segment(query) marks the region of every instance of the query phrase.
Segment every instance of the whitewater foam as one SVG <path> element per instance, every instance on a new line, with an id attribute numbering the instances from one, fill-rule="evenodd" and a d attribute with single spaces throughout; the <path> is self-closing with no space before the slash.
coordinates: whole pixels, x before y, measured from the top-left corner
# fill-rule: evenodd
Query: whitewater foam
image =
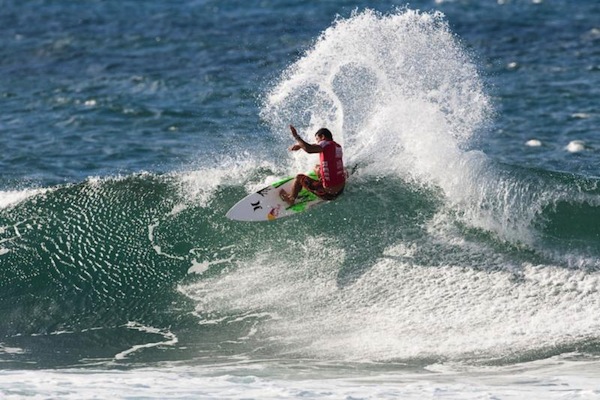
<path id="1" fill-rule="evenodd" d="M 19 204 L 19 203 L 37 195 L 45 193 L 52 189 L 30 189 L 20 190 L 4 191 L 0 191 L 0 209 L 3 209 Z"/>
<path id="2" fill-rule="evenodd" d="M 449 243 L 438 243 L 429 239 L 409 244 L 402 242 L 385 249 L 376 262 L 351 284 L 341 287 L 338 282 L 340 269 L 347 255 L 345 249 L 333 245 L 330 238 L 304 237 L 301 245 L 282 253 L 264 249 L 259 257 L 237 262 L 237 268 L 225 274 L 180 287 L 182 293 L 196 301 L 199 321 L 221 315 L 247 315 L 267 311 L 273 314 L 271 318 L 262 321 L 252 334 L 258 347 L 280 348 L 287 354 L 326 360 L 336 359 L 351 362 L 386 362 L 416 359 L 439 359 L 487 363 L 499 359 L 510 359 L 529 352 L 552 352 L 555 346 L 567 347 L 593 337 L 600 326 L 593 316 L 600 312 L 600 302 L 595 294 L 600 288 L 600 274 L 579 270 L 570 270 L 550 265 L 512 264 L 511 257 L 483 244 L 466 241 Z M 320 249 L 331 254 L 315 253 L 314 249 Z M 288 260 L 297 260 L 291 266 Z"/>
<path id="3" fill-rule="evenodd" d="M 184 399 L 212 399 L 216 398 L 243 399 L 319 398 L 404 399 L 419 399 L 437 397 L 448 399 L 521 398 L 526 394 L 527 398 L 541 400 L 587 397 L 594 398 L 600 394 L 597 388 L 597 365 L 590 361 L 572 362 L 566 357 L 528 365 L 519 364 L 515 366 L 491 370 L 432 365 L 429 373 L 415 372 L 393 372 L 371 373 L 365 376 L 359 376 L 351 369 L 338 376 L 327 376 L 327 365 L 313 367 L 314 371 L 303 365 L 267 365 L 259 363 L 235 365 L 193 367 L 173 365 L 163 368 L 145 368 L 123 371 L 98 369 L 28 370 L 0 372 L 0 394 L 7 399 L 20 399 L 34 395 L 39 398 L 84 399 L 111 398 L 133 398 L 162 399 L 174 397 Z"/>
<path id="4" fill-rule="evenodd" d="M 276 164 L 263 159 L 259 159 L 248 153 L 244 152 L 233 156 L 224 156 L 205 165 L 198 166 L 196 170 L 178 173 L 176 178 L 180 181 L 181 195 L 188 204 L 205 207 L 214 196 L 218 189 L 223 186 L 234 186 L 244 185 L 249 193 L 264 186 L 274 180 L 275 176 L 271 174 L 265 178 L 263 173 L 256 174 L 257 171 L 275 171 L 280 170 Z M 178 205 L 178 213 L 183 205 Z"/>

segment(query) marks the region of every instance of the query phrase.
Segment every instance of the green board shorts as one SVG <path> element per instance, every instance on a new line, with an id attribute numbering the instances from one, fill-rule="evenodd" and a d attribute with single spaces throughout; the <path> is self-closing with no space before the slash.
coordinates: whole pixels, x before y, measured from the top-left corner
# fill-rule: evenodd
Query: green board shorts
<path id="1" fill-rule="evenodd" d="M 313 179 L 305 175 L 301 174 L 297 177 L 299 177 L 302 187 L 324 200 L 329 201 L 336 199 L 339 195 L 343 193 L 343 189 L 338 192 L 339 193 L 334 194 L 328 193 L 323 186 L 322 181 Z"/>

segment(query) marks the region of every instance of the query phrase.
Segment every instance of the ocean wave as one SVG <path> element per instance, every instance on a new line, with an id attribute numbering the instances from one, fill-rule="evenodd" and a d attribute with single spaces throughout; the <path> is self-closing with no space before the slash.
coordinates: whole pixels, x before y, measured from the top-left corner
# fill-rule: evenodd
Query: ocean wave
<path id="1" fill-rule="evenodd" d="M 527 353 L 543 357 L 597 341 L 598 279 L 597 181 L 496 163 L 476 148 L 477 138 L 493 110 L 476 67 L 441 15 L 401 9 L 385 16 L 368 10 L 339 20 L 319 37 L 311 49 L 287 69 L 266 96 L 262 114 L 282 150 L 265 158 L 249 153 L 204 160 L 201 165 L 163 175 L 146 173 L 88 180 L 37 192 L 5 194 L 0 213 L 0 305 L 6 311 L 0 324 L 4 348 L 24 350 L 0 356 L 40 364 L 57 356 L 43 349 L 50 344 L 65 351 L 64 363 L 122 362 L 171 356 L 176 359 L 265 358 L 292 357 L 343 361 L 426 364 L 446 360 L 487 363 L 515 360 Z M 303 134 L 323 125 L 330 126 L 346 151 L 347 163 L 354 171 L 343 196 L 301 215 L 268 224 L 251 224 L 228 221 L 224 214 L 240 198 L 279 177 L 309 168 L 316 160 L 306 156 L 282 157 L 288 124 L 297 122 Z M 106 350 L 87 352 L 89 342 L 106 343 L 116 336 L 120 339 Z M 67 332 L 74 348 L 59 339 Z"/>

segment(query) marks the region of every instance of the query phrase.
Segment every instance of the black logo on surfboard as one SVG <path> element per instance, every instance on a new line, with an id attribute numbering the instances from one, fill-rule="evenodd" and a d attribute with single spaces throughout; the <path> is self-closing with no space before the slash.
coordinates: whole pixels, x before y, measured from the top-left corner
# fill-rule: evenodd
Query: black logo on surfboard
<path id="1" fill-rule="evenodd" d="M 262 206 L 260 205 L 260 201 L 254 203 L 250 203 L 253 208 L 253 211 L 257 211 L 258 209 L 262 209 Z"/>
<path id="2" fill-rule="evenodd" d="M 260 196 L 265 197 L 265 194 L 269 192 L 272 188 L 269 186 L 266 187 L 258 191 L 257 194 L 262 195 Z"/>

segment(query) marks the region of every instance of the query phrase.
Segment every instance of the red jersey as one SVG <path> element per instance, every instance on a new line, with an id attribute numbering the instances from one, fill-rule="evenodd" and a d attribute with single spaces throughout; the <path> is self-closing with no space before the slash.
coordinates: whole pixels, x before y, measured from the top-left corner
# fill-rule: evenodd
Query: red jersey
<path id="1" fill-rule="evenodd" d="M 345 183 L 345 172 L 342 159 L 343 155 L 342 148 L 339 144 L 334 141 L 324 140 L 319 143 L 323 150 L 320 154 L 320 177 L 324 187 L 333 187 Z"/>

